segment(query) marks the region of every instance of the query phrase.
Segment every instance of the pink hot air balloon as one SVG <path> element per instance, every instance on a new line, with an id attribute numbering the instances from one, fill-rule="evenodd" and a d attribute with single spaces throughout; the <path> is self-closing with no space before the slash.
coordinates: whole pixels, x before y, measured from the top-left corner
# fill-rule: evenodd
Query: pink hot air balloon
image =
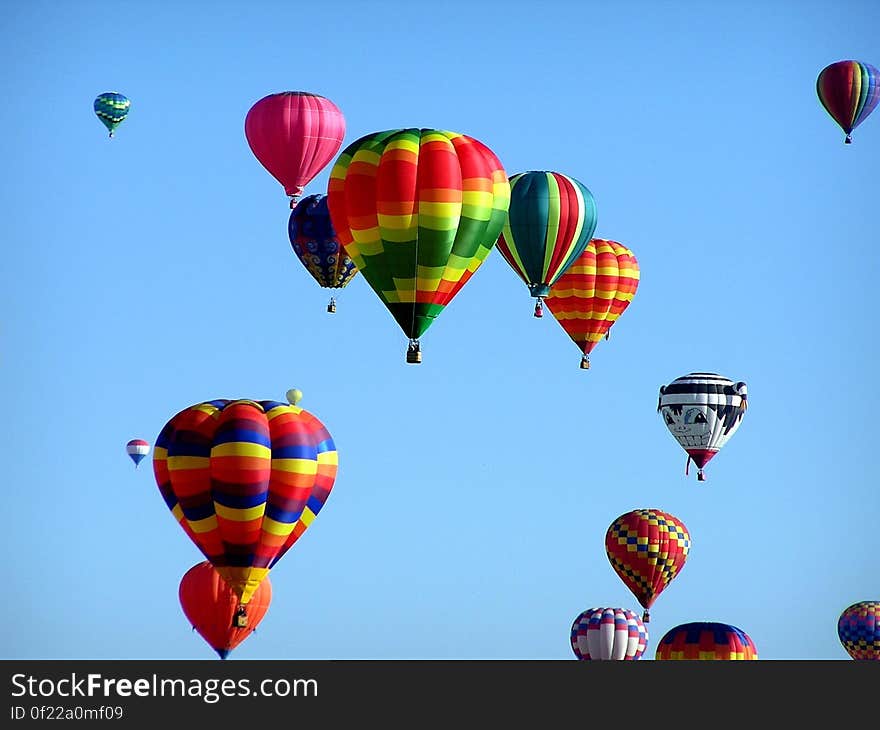
<path id="1" fill-rule="evenodd" d="M 345 132 L 345 119 L 338 107 L 329 99 L 312 93 L 287 91 L 268 95 L 254 104 L 245 118 L 245 134 L 250 148 L 260 163 L 281 183 L 291 200 L 290 207 L 294 207 L 305 186 L 331 161 L 340 150 Z"/>

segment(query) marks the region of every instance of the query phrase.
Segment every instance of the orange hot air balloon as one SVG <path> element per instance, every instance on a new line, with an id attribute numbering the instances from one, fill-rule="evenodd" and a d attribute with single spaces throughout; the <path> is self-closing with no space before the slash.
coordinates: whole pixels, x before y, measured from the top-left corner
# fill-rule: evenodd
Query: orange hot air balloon
<path id="1" fill-rule="evenodd" d="M 589 355 L 599 341 L 610 336 L 610 329 L 633 299 L 639 284 L 640 272 L 636 258 L 630 249 L 615 241 L 593 238 L 580 255 L 551 288 L 545 299 L 548 308 L 553 316 L 583 353 L 580 367 L 586 369 L 590 367 Z"/>
<path id="2" fill-rule="evenodd" d="M 179 599 L 184 613 L 194 628 L 217 653 L 221 659 L 226 659 L 230 652 L 254 632 L 268 610 L 272 595 L 271 584 L 268 577 L 262 580 L 249 602 L 246 620 L 242 626 L 238 597 L 208 560 L 190 567 L 179 584 Z"/>
<path id="3" fill-rule="evenodd" d="M 685 526 L 678 518 L 656 509 L 637 509 L 622 515 L 611 524 L 606 532 L 605 543 L 607 556 L 613 568 L 644 609 L 643 622 L 649 622 L 649 609 L 659 595 L 678 574 L 684 565 L 691 546 L 690 536 Z"/>

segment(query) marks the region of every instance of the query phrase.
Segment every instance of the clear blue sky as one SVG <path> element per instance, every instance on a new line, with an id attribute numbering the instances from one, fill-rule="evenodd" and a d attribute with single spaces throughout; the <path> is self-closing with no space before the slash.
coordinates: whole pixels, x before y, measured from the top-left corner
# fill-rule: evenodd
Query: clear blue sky
<path id="1" fill-rule="evenodd" d="M 876 445 L 877 208 L 880 114 L 867 118 L 850 144 L 816 99 L 815 77 L 828 62 L 849 58 L 880 65 L 880 6 L 872 2 L 648 2 L 244 3 L 50 2 L 9 2 L 0 32 L 3 261 L 0 271 L 0 342 L 5 416 L 0 421 L 5 506 L 2 545 L 15 628 L 0 637 L 3 658 L 212 658 L 212 649 L 189 627 L 176 598 L 180 577 L 202 557 L 163 505 L 148 460 L 136 471 L 123 448 L 130 438 L 154 439 L 168 418 L 192 403 L 215 398 L 280 399 L 295 385 L 335 439 L 341 461 L 336 485 L 316 523 L 272 571 L 273 603 L 259 630 L 231 658 L 573 658 L 568 637 L 574 616 L 592 605 L 640 608 L 605 558 L 604 531 L 619 514 L 642 506 L 663 509 L 684 521 L 694 542 L 686 566 L 652 608 L 646 660 L 672 625 L 699 620 L 731 622 L 751 635 L 762 659 L 849 659 L 835 633 L 839 612 L 856 601 L 880 598 L 876 521 L 880 500 L 871 454 Z M 492 147 L 510 174 L 530 169 L 556 170 L 576 177 L 591 189 L 599 208 L 596 235 L 628 244 L 639 260 L 642 280 L 633 303 L 581 371 L 577 348 L 552 318 L 534 319 L 527 289 L 496 250 L 422 338 L 423 365 L 404 363 L 405 336 L 361 276 L 340 294 L 337 314 L 325 313 L 327 296 L 296 259 L 287 240 L 288 198 L 250 152 L 242 129 L 249 106 L 269 92 L 308 90 L 334 99 L 347 119 L 346 144 L 369 132 L 413 125 L 468 133 Z M 748 382 L 750 406 L 740 429 L 707 468 L 707 483 L 684 477 L 685 457 L 656 412 L 658 386 L 700 369 Z M 95 95 L 116 89 L 132 99 L 131 112 L 112 141 L 91 111 Z M 329 165 L 305 191 L 326 192 Z"/>

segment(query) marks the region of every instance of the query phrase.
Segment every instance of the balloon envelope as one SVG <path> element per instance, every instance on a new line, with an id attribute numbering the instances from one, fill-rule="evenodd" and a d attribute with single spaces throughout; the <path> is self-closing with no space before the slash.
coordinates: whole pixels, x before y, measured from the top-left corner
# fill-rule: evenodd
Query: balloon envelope
<path id="1" fill-rule="evenodd" d="M 126 445 L 126 452 L 135 464 L 137 467 L 144 457 L 148 455 L 150 448 L 149 444 L 147 441 L 140 439 L 131 439 Z"/>
<path id="2" fill-rule="evenodd" d="M 509 201 L 509 184 L 504 169 L 494 153 L 476 139 L 458 133 L 431 129 L 397 129 L 365 135 L 345 148 L 332 168 L 328 188 L 329 207 L 334 229 L 357 268 L 411 341 L 423 334 L 484 261 L 499 236 Z"/>
<path id="3" fill-rule="evenodd" d="M 301 199 L 291 212 L 288 223 L 288 233 L 291 246 L 297 257 L 309 273 L 322 288 L 344 289 L 358 272 L 352 259 L 341 246 L 331 222 L 326 195 L 310 195 Z"/>
<path id="4" fill-rule="evenodd" d="M 498 251 L 527 286 L 531 296 L 541 298 L 549 295 L 550 289 L 584 251 L 596 229 L 597 217 L 595 201 L 590 191 L 579 181 L 561 173 L 549 171 L 530 171 L 513 175 L 510 179 L 510 204 L 501 235 L 498 240 Z"/>
<path id="5" fill-rule="evenodd" d="M 576 657 L 581 660 L 638 660 L 645 651 L 648 639 L 648 632 L 643 622 L 635 612 L 624 608 L 591 608 L 581 613 L 574 621 L 571 631 L 571 646 Z"/>
<path id="6" fill-rule="evenodd" d="M 838 620 L 838 636 L 843 646 L 852 659 L 859 660 L 880 660 L 880 601 L 861 601 L 851 605 L 842 612 Z"/>
<path id="7" fill-rule="evenodd" d="M 333 158 L 341 147 L 346 128 L 344 116 L 335 103 L 320 95 L 299 91 L 287 91 L 268 95 L 256 102 L 247 113 L 245 121 L 245 136 L 254 155 L 267 171 L 281 183 L 293 203 L 302 193 L 304 188 Z"/>
<path id="8" fill-rule="evenodd" d="M 585 356 L 582 365 L 588 366 L 588 357 L 598 342 L 605 338 L 611 327 L 633 300 L 639 284 L 640 274 L 638 263 L 631 250 L 617 242 L 603 239 L 592 239 L 581 254 L 553 285 L 545 300 L 548 308 L 553 316 Z"/>
<path id="9" fill-rule="evenodd" d="M 736 382 L 715 373 L 695 372 L 675 379 L 668 385 L 661 386 L 658 407 L 668 429 L 688 455 L 686 471 L 692 459 L 698 468 L 698 480 L 704 481 L 703 468 L 719 451 L 739 428 L 747 407 L 747 386 L 743 381 Z"/>
<path id="10" fill-rule="evenodd" d="M 851 143 L 851 134 L 871 113 L 880 101 L 880 72 L 872 65 L 853 60 L 842 60 L 826 66 L 820 73 L 817 79 L 817 94 L 824 108 L 845 133 L 845 143 Z"/>
<path id="11" fill-rule="evenodd" d="M 290 388 L 286 393 L 286 397 L 289 404 L 293 405 L 297 405 L 303 396 L 302 391 L 296 388 Z"/>
<path id="12" fill-rule="evenodd" d="M 716 622 L 691 622 L 674 627 L 663 636 L 657 646 L 655 653 L 655 660 L 758 660 L 758 654 L 754 642 L 743 630 L 729 624 Z"/>
<path id="13" fill-rule="evenodd" d="M 179 600 L 184 613 L 192 625 L 207 643 L 224 659 L 256 629 L 268 610 L 272 595 L 271 584 L 268 577 L 262 581 L 255 591 L 248 605 L 247 627 L 235 627 L 233 619 L 238 609 L 238 597 L 209 562 L 205 561 L 191 567 L 182 578 L 179 587 Z"/>
<path id="14" fill-rule="evenodd" d="M 130 110 L 130 100 L 125 96 L 116 91 L 103 93 L 97 96 L 93 104 L 93 108 L 96 115 L 99 119 L 109 131 L 109 136 L 113 138 L 115 129 L 123 122 Z"/>
<path id="15" fill-rule="evenodd" d="M 155 477 L 164 501 L 184 530 L 235 592 L 242 604 L 246 604 L 270 569 L 307 529 L 329 496 L 337 474 L 337 451 L 329 432 L 314 415 L 296 406 L 273 401 L 217 400 L 194 405 L 176 414 L 161 431 L 154 446 L 153 464 Z"/>
<path id="16" fill-rule="evenodd" d="M 654 509 L 637 509 L 619 516 L 608 528 L 605 538 L 606 554 L 613 568 L 644 609 L 643 621 L 647 623 L 649 616 L 648 611 L 662 591 L 667 587 L 683 568 L 691 547 L 689 532 L 681 521 L 668 513 Z"/>

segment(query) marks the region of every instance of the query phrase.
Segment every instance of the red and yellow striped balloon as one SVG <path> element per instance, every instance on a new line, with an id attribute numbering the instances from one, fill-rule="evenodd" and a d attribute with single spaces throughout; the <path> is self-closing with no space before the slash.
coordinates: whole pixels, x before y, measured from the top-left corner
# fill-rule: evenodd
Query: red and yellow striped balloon
<path id="1" fill-rule="evenodd" d="M 309 525 L 332 489 L 337 473 L 337 451 L 329 432 L 314 415 L 294 405 L 272 401 L 218 400 L 196 404 L 178 413 L 166 424 L 157 438 L 153 459 L 155 478 L 165 502 L 185 531 L 245 605 L 271 568 Z"/>
<path id="2" fill-rule="evenodd" d="M 633 300 L 639 284 L 640 272 L 636 258 L 630 249 L 615 241 L 595 238 L 590 240 L 585 250 L 551 288 L 545 301 L 553 316 L 583 353 L 581 368 L 589 368 L 589 355 L 599 341 L 608 336 L 611 327 Z"/>

